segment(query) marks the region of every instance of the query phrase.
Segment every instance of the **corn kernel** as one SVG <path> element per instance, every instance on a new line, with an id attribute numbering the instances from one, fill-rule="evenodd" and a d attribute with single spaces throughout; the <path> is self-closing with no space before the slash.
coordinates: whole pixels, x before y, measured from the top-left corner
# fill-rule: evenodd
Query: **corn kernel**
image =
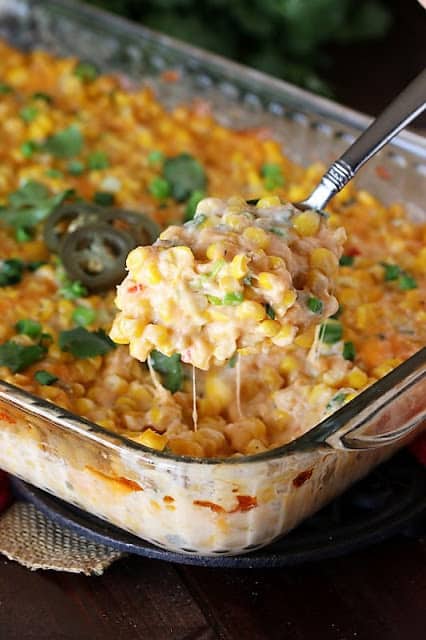
<path id="1" fill-rule="evenodd" d="M 258 286 L 263 289 L 270 290 L 272 290 L 276 284 L 277 281 L 275 276 L 271 273 L 267 272 L 262 272 L 260 273 L 259 273 L 257 278 L 258 282 Z"/>
<path id="2" fill-rule="evenodd" d="M 190 248 L 185 246 L 178 246 L 168 249 L 168 254 L 172 256 L 176 264 L 180 266 L 192 266 L 194 262 L 194 256 Z"/>
<path id="3" fill-rule="evenodd" d="M 292 290 L 287 290 L 283 295 L 282 300 L 282 304 L 284 304 L 287 308 L 291 306 L 295 303 L 297 298 L 297 294 L 296 291 Z"/>
<path id="4" fill-rule="evenodd" d="M 316 212 L 312 211 L 306 211 L 296 215 L 293 219 L 293 225 L 299 235 L 303 237 L 308 236 L 312 236 L 316 234 L 319 228 L 320 224 L 320 217 Z"/>
<path id="5" fill-rule="evenodd" d="M 214 243 L 210 245 L 209 245 L 206 251 L 206 255 L 209 260 L 214 261 L 218 260 L 223 258 L 225 254 L 225 248 L 223 244 L 221 243 Z"/>
<path id="6" fill-rule="evenodd" d="M 265 320 L 259 325 L 259 329 L 264 336 L 271 338 L 277 335 L 280 330 L 281 326 L 279 322 L 275 320 Z"/>
<path id="7" fill-rule="evenodd" d="M 277 256 L 269 256 L 269 261 L 272 269 L 277 269 L 282 267 L 286 265 L 284 261 L 281 257 Z"/>
<path id="8" fill-rule="evenodd" d="M 127 257 L 126 264 L 127 268 L 132 276 L 134 273 L 138 273 L 145 263 L 151 256 L 151 253 L 148 247 L 138 247 L 130 252 Z"/>
<path id="9" fill-rule="evenodd" d="M 224 215 L 222 219 L 224 224 L 225 224 L 235 231 L 238 231 L 245 227 L 246 223 L 246 220 L 244 216 L 238 215 L 238 213 L 233 213 L 229 212 Z"/>
<path id="10" fill-rule="evenodd" d="M 334 254 L 329 250 L 325 248 L 320 247 L 313 250 L 310 255 L 310 264 L 312 268 L 317 269 L 329 276 L 332 276 L 336 274 L 338 267 L 338 260 Z"/>
<path id="11" fill-rule="evenodd" d="M 368 377 L 366 373 L 357 367 L 354 367 L 347 376 L 346 378 L 348 386 L 349 386 L 355 389 L 360 389 L 365 386 L 368 380 Z"/>
<path id="12" fill-rule="evenodd" d="M 310 348 L 314 340 L 315 334 L 315 328 L 311 328 L 306 331 L 296 336 L 295 340 L 294 338 L 294 343 L 298 346 L 302 347 L 303 348 Z"/>
<path id="13" fill-rule="evenodd" d="M 381 364 L 373 369 L 373 373 L 378 379 L 386 375 L 400 364 L 401 364 L 402 360 L 397 358 L 393 358 L 385 361 Z"/>
<path id="14" fill-rule="evenodd" d="M 168 440 L 166 436 L 158 433 L 149 428 L 140 434 L 131 434 L 131 439 L 145 446 L 161 451 L 165 448 Z"/>
<path id="15" fill-rule="evenodd" d="M 252 319 L 257 322 L 262 321 L 265 317 L 266 313 L 265 309 L 263 305 L 255 301 L 245 300 L 236 308 L 236 314 L 239 319 Z"/>
<path id="16" fill-rule="evenodd" d="M 244 238 L 256 246 L 261 249 L 266 249 L 269 244 L 269 238 L 266 232 L 262 229 L 258 227 L 249 226 L 244 230 L 243 234 Z"/>
<path id="17" fill-rule="evenodd" d="M 272 342 L 276 345 L 281 347 L 286 346 L 292 343 L 296 334 L 297 328 L 290 324 L 283 324 L 277 334 L 272 338 Z"/>
<path id="18" fill-rule="evenodd" d="M 264 208 L 275 207 L 280 206 L 281 202 L 280 201 L 280 197 L 272 195 L 274 196 L 267 196 L 260 199 L 257 204 L 257 208 Z"/>
<path id="19" fill-rule="evenodd" d="M 237 254 L 233 259 L 230 265 L 230 271 L 233 278 L 240 279 L 244 277 L 247 273 L 248 269 L 248 257 L 242 254 Z"/>
<path id="20" fill-rule="evenodd" d="M 204 390 L 206 399 L 211 402 L 215 409 L 219 412 L 228 406 L 232 399 L 233 395 L 233 390 L 227 382 L 216 375 L 212 374 L 208 374 L 205 381 L 205 386 Z"/>
<path id="21" fill-rule="evenodd" d="M 281 374 L 286 375 L 298 369 L 298 362 L 296 358 L 290 355 L 288 355 L 282 359 L 279 365 L 279 370 Z"/>

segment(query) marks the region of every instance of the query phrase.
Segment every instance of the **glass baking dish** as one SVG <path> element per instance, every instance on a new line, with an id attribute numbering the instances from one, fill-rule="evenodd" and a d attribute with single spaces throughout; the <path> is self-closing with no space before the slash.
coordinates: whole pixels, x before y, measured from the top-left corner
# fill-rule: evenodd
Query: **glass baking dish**
<path id="1" fill-rule="evenodd" d="M 426 348 L 422 350 L 300 438 L 287 445 L 256 456 L 243 456 L 230 459 L 198 459 L 157 452 L 135 443 L 0 380 L 0 467 L 157 545 L 180 552 L 209 555 L 242 553 L 263 546 L 292 528 L 400 448 L 423 429 L 426 412 Z M 50 1 L 0 0 L 0 37 L 23 49 L 40 47 L 61 55 L 73 55 L 96 62 L 103 70 L 123 72 L 135 80 L 153 85 L 161 101 L 168 107 L 197 97 L 209 101 L 218 120 L 235 128 L 266 126 L 284 145 L 287 156 L 303 165 L 320 159 L 325 163 L 334 158 L 369 121 L 366 117 L 253 70 L 247 69 L 94 9 L 63 0 Z M 426 167 L 426 141 L 415 134 L 404 132 L 359 174 L 358 183 L 384 201 L 403 200 L 413 219 L 421 219 Z M 381 182 L 375 169 L 379 164 L 391 167 L 393 182 Z M 162 71 L 174 68 L 179 74 L 179 83 L 162 82 Z"/>

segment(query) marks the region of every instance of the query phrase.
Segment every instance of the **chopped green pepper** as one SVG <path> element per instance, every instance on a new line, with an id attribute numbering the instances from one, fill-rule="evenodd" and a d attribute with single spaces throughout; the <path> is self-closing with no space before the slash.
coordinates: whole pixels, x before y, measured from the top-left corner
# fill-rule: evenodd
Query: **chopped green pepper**
<path id="1" fill-rule="evenodd" d="M 41 324 L 37 321 L 30 319 L 21 319 L 15 324 L 15 328 L 18 334 L 22 334 L 34 339 L 36 339 L 41 336 L 42 328 Z"/>
<path id="2" fill-rule="evenodd" d="M 323 302 L 319 299 L 315 297 L 309 297 L 307 301 L 307 305 L 310 311 L 316 314 L 321 314 L 323 310 Z"/>

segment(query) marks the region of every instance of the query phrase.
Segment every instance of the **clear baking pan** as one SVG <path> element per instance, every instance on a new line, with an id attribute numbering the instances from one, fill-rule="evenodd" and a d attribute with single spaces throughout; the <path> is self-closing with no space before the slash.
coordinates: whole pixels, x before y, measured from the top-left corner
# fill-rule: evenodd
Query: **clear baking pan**
<path id="1" fill-rule="evenodd" d="M 222 459 L 196 459 L 152 451 L 0 380 L 0 467 L 155 544 L 178 552 L 210 555 L 243 553 L 264 545 L 288 531 L 405 444 L 425 427 L 426 407 L 426 349 L 422 350 L 304 435 L 285 446 L 258 455 Z M 237 128 L 265 126 L 285 145 L 285 152 L 295 161 L 306 164 L 320 159 L 326 164 L 340 153 L 357 132 L 370 122 L 366 117 L 267 76 L 180 43 L 94 9 L 65 0 L 43 1 L 0 0 L 0 37 L 23 49 L 40 47 L 62 55 L 75 55 L 95 62 L 103 69 L 124 72 L 137 81 L 154 85 L 160 99 L 168 106 L 200 97 L 209 101 L 218 120 Z M 406 131 L 361 172 L 357 182 L 385 201 L 404 201 L 413 218 L 420 219 L 425 195 L 426 141 Z M 163 69 L 179 70 L 180 82 L 172 84 L 160 81 Z M 378 163 L 391 169 L 393 181 L 381 182 L 375 170 Z"/>

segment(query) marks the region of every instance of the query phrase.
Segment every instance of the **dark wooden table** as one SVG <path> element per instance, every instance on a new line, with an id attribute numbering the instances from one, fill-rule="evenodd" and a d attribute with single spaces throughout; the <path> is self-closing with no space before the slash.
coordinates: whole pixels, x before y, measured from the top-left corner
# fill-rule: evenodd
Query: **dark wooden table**
<path id="1" fill-rule="evenodd" d="M 133 556 L 118 561 L 101 577 L 88 577 L 48 571 L 31 572 L 0 557 L 0 640 L 210 640 L 215 639 L 266 640 L 423 640 L 426 636 L 426 540 L 401 536 L 345 557 L 287 569 L 263 570 L 210 569 L 175 565 Z M 361 59 L 359 48 L 351 52 L 352 64 L 336 66 L 334 80 L 341 100 L 345 103 L 373 114 L 383 107 L 383 101 L 394 93 L 422 67 L 424 48 L 424 16 L 412 0 L 409 4 L 404 1 L 408 14 L 401 9 L 401 25 L 395 27 L 386 47 L 374 44 L 366 48 Z M 368 79 L 363 91 L 358 91 L 361 79 Z"/>

